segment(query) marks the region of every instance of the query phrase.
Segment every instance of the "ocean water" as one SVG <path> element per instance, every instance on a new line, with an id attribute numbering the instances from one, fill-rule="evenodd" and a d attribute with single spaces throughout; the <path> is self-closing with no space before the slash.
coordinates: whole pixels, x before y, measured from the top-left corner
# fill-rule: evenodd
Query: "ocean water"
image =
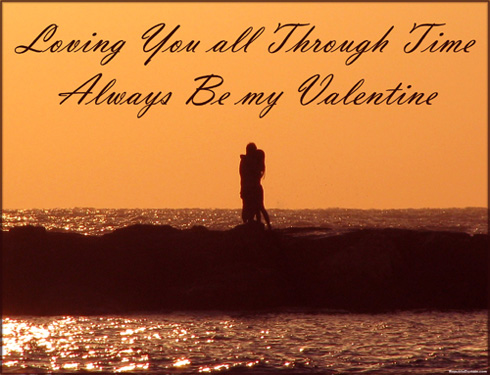
<path id="1" fill-rule="evenodd" d="M 484 373 L 488 371 L 488 311 L 403 311 L 386 314 L 356 314 L 337 311 L 298 311 L 237 313 L 211 312 L 178 312 L 159 314 L 80 316 L 3 316 L 3 350 L 2 373 L 131 373 L 152 374 L 223 373 L 254 374 L 258 373 L 391 374 Z M 7 210 L 3 212 L 3 230 L 20 225 L 42 225 L 50 230 L 67 231 L 98 235 L 132 224 L 168 224 L 181 229 L 203 224 L 212 229 L 227 229 L 241 223 L 239 210 L 109 210 L 78 208 L 70 210 Z M 289 210 L 270 210 L 273 226 L 277 228 L 296 227 L 328 227 L 335 233 L 362 228 L 382 228 L 389 227 L 428 230 L 447 230 L 474 233 L 487 233 L 488 209 L 480 208 L 439 210 L 351 210 L 341 209 L 293 211 Z"/>
<path id="2" fill-rule="evenodd" d="M 200 225 L 210 229 L 221 230 L 230 229 L 241 223 L 240 210 L 220 209 L 111 209 L 76 208 L 72 209 L 2 210 L 2 229 L 7 230 L 14 226 L 25 225 L 33 225 L 44 226 L 49 230 L 68 231 L 91 235 L 100 235 L 128 225 L 139 224 L 169 225 L 181 229 L 185 229 Z M 368 228 L 403 228 L 423 230 L 441 230 L 473 233 L 488 233 L 488 210 L 484 208 L 420 209 L 365 210 L 332 208 L 320 210 L 285 210 L 273 209 L 269 211 L 273 227 L 279 228 L 296 227 L 327 227 L 335 232 L 348 230 Z"/>
<path id="3" fill-rule="evenodd" d="M 135 316 L 55 317 L 29 317 L 3 318 L 3 372 L 77 372 L 204 373 L 330 373 L 397 374 L 409 373 L 434 374 L 455 371 L 485 372 L 487 368 L 487 337 L 486 314 L 482 312 L 404 312 L 389 314 L 370 315 L 327 313 L 308 314 L 292 313 L 242 315 L 244 314 L 195 313 Z"/>

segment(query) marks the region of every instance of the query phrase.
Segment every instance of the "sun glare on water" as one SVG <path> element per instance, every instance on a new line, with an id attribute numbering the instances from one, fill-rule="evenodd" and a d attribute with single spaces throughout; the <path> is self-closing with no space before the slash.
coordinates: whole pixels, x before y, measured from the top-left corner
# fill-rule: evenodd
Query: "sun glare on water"
<path id="1" fill-rule="evenodd" d="M 232 317 L 220 314 L 179 314 L 118 317 L 102 316 L 80 317 L 32 317 L 3 319 L 3 358 L 2 373 L 35 373 L 42 372 L 65 373 L 77 372 L 132 373 L 219 373 L 231 371 L 289 371 L 308 372 L 320 369 L 337 369 L 343 373 L 356 373 L 361 367 L 368 370 L 396 373 L 400 370 L 415 366 L 433 373 L 458 363 L 460 370 L 471 364 L 473 370 L 481 370 L 487 364 L 486 317 L 484 313 L 431 312 L 423 313 L 405 313 L 384 315 L 328 314 L 276 314 Z"/>

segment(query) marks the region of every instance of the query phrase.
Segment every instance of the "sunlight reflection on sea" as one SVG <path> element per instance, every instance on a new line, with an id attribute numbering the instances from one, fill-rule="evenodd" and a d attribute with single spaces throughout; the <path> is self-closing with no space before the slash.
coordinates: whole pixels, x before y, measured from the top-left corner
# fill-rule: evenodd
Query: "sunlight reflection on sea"
<path id="1" fill-rule="evenodd" d="M 330 313 L 313 314 L 295 313 L 269 314 L 249 314 L 193 313 L 135 316 L 57 317 L 37 317 L 3 318 L 3 372 L 32 372 L 36 370 L 58 372 L 97 371 L 107 372 L 220 373 L 230 371 L 241 373 L 291 371 L 303 373 L 328 372 L 354 373 L 358 371 L 395 374 L 408 369 L 417 369 L 418 374 L 454 370 L 484 370 L 487 362 L 486 343 L 486 314 L 482 312 L 401 312 L 403 313 L 371 315 Z"/>
<path id="2" fill-rule="evenodd" d="M 428 374 L 453 371 L 485 371 L 487 364 L 487 312 L 404 312 L 389 314 L 363 315 L 328 312 L 311 314 L 295 312 L 274 314 L 172 313 L 156 315 L 122 316 L 3 317 L 3 373 L 67 372 L 212 373 L 292 372 L 297 373 L 384 373 L 397 374 L 415 371 Z M 78 208 L 41 210 L 3 210 L 2 230 L 23 225 L 45 226 L 48 230 L 76 232 L 87 235 L 100 235 L 133 224 L 171 225 L 182 230 L 200 225 L 219 230 L 232 228 L 240 223 L 240 210 L 103 209 Z M 444 230 L 470 233 L 487 233 L 488 210 L 484 208 L 438 210 L 359 210 L 339 209 L 315 210 L 270 210 L 273 226 L 277 228 L 330 228 L 332 233 L 361 228 L 404 228 L 422 230 Z"/>
<path id="3" fill-rule="evenodd" d="M 43 226 L 49 230 L 77 232 L 88 235 L 100 235 L 132 224 L 170 225 L 179 229 L 186 229 L 196 226 L 204 226 L 210 229 L 219 230 L 230 229 L 241 223 L 240 210 L 218 209 L 111 209 L 76 208 L 72 209 L 2 210 L 2 229 L 7 230 L 15 226 L 28 225 Z M 333 208 L 321 210 L 285 210 L 273 209 L 269 210 L 273 228 L 304 227 L 327 227 L 335 232 L 355 229 L 372 228 L 401 228 L 421 230 L 439 230 L 463 232 L 471 234 L 488 233 L 488 212 L 486 208 L 417 209 L 366 210 Z"/>

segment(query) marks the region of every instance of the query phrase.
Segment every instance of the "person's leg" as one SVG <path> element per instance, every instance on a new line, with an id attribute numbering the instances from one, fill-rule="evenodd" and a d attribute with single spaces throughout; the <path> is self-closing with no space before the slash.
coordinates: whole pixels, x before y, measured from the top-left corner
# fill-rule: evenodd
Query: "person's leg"
<path id="1" fill-rule="evenodd" d="M 242 202 L 242 210 L 241 215 L 243 223 L 246 223 L 247 212 L 246 211 L 246 205 L 244 199 Z"/>
<path id="2" fill-rule="evenodd" d="M 269 216 L 263 204 L 260 210 L 262 214 L 263 215 L 267 225 L 268 229 L 271 229 L 271 225 Z"/>
<path id="3" fill-rule="evenodd" d="M 255 221 L 259 223 L 261 223 L 261 212 L 260 207 L 256 207 L 254 217 L 255 217 Z"/>
<path id="4" fill-rule="evenodd" d="M 242 212 L 242 219 L 244 223 L 249 223 L 253 221 L 254 219 L 255 213 L 255 209 L 253 205 L 253 203 L 248 195 L 244 195 L 242 199 L 243 203 Z"/>
<path id="5" fill-rule="evenodd" d="M 264 203 L 264 193 L 263 188 L 264 187 L 260 186 L 258 197 L 258 202 L 259 216 L 261 212 L 266 222 L 268 229 L 271 229 L 270 219 L 268 214 L 265 208 Z"/>

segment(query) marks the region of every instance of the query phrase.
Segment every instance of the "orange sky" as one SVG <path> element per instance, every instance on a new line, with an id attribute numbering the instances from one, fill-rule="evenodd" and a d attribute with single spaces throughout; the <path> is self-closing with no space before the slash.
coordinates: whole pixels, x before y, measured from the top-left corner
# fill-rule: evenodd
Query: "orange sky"
<path id="1" fill-rule="evenodd" d="M 3 208 L 103 207 L 110 208 L 240 208 L 238 163 L 247 143 L 253 141 L 266 152 L 265 205 L 269 208 L 406 208 L 487 206 L 487 3 L 202 3 L 3 3 L 2 37 L 3 41 Z M 439 93 L 430 105 L 301 105 L 298 89 L 303 81 L 314 74 L 335 76 L 327 91 L 345 93 L 360 79 L 366 80 L 360 91 L 381 92 L 402 85 L 412 85 L 412 92 Z M 363 53 L 356 62 L 346 66 L 347 53 L 267 53 L 269 44 L 280 41 L 285 33 L 274 33 L 279 23 L 307 23 L 316 26 L 309 39 L 333 40 L 376 41 L 392 26 L 384 52 Z M 141 119 L 136 116 L 142 105 L 76 105 L 80 96 L 68 98 L 61 106 L 59 93 L 71 92 L 98 73 L 103 75 L 94 92 L 98 92 L 112 79 L 118 80 L 111 91 L 173 93 L 167 105 L 153 106 Z M 50 23 L 59 26 L 51 40 L 36 45 L 45 49 L 56 40 L 126 41 L 119 53 L 107 65 L 100 65 L 104 52 L 15 53 L 16 46 L 29 45 Z M 446 23 L 427 37 L 432 41 L 438 38 L 476 42 L 467 53 L 403 53 L 404 45 L 417 39 L 410 31 L 415 23 Z M 163 21 L 166 33 L 180 25 L 171 40 L 201 41 L 194 53 L 157 53 L 145 67 L 149 54 L 143 51 L 143 32 Z M 210 74 L 222 75 L 224 82 L 216 91 L 220 95 L 231 92 L 223 105 L 192 106 L 184 104 L 199 84 L 193 79 Z M 265 30 L 244 52 L 204 52 L 223 38 L 232 42 L 249 27 Z M 250 91 L 283 94 L 264 118 L 258 118 L 265 105 L 233 105 Z M 297 32 L 296 41 L 305 33 Z"/>

